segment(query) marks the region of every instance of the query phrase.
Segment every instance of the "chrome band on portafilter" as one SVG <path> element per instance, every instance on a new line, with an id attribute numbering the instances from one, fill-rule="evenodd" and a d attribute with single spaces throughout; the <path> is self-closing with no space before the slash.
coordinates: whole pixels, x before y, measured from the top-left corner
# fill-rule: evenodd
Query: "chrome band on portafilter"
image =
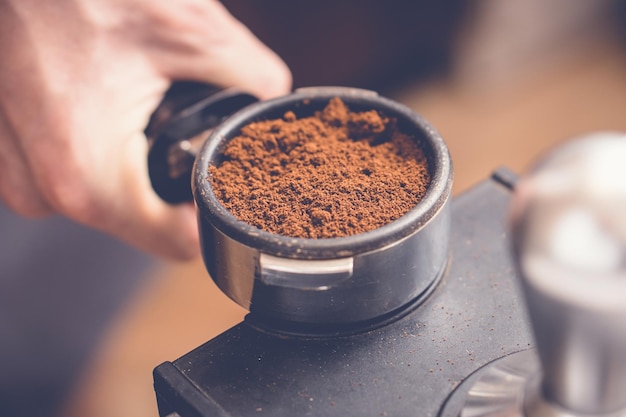
<path id="1" fill-rule="evenodd" d="M 198 215 L 204 261 L 211 276 L 224 293 L 252 312 L 251 317 L 261 317 L 275 326 L 305 332 L 314 327 L 323 332 L 330 328 L 348 328 L 392 315 L 405 308 L 429 290 L 443 273 L 448 257 L 450 218 L 449 202 L 452 182 L 452 166 L 446 145 L 434 129 L 411 109 L 368 90 L 334 87 L 305 88 L 283 97 L 253 104 L 234 114 L 214 129 L 196 159 L 192 184 Z M 307 239 L 282 236 L 264 231 L 238 220 L 219 203 L 209 181 L 209 166 L 219 162 L 224 144 L 238 134 L 241 128 L 252 121 L 279 118 L 291 110 L 299 117 L 306 117 L 323 108 L 333 96 L 341 98 L 352 111 L 377 110 L 389 117 L 396 118 L 403 132 L 413 135 L 425 152 L 430 165 L 431 183 L 423 199 L 404 216 L 375 230 L 353 236 L 325 239 Z"/>

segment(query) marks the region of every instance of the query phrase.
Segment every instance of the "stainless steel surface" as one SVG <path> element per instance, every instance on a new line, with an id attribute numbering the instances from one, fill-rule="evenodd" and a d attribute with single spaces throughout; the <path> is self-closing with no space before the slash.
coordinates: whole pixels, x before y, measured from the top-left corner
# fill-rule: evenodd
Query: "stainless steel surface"
<path id="1" fill-rule="evenodd" d="M 226 294 L 258 316 L 295 323 L 330 326 L 364 322 L 390 314 L 410 304 L 435 283 L 443 273 L 447 262 L 450 230 L 450 195 L 452 180 L 452 166 L 446 145 L 434 129 L 412 110 L 382 97 L 373 92 L 350 88 L 326 87 L 303 89 L 285 97 L 252 105 L 234 115 L 215 129 L 197 158 L 194 173 L 194 193 L 197 206 L 204 260 L 210 275 Z M 324 107 L 329 99 L 338 95 L 353 109 L 376 109 L 399 120 L 409 134 L 414 134 L 424 148 L 431 164 L 431 183 L 426 195 L 416 207 L 396 221 L 370 232 L 343 238 L 327 239 L 298 239 L 268 233 L 239 221 L 218 203 L 207 180 L 208 165 L 219 159 L 224 143 L 235 135 L 248 121 L 281 116 L 287 110 L 309 114 Z"/>
<path id="2" fill-rule="evenodd" d="M 512 206 L 512 218 L 514 247 L 543 370 L 543 393 L 546 400 L 576 415 L 601 415 L 613 413 L 621 414 L 626 407 L 626 135 L 617 133 L 598 133 L 573 141 L 549 154 L 517 187 Z"/>
<path id="3" fill-rule="evenodd" d="M 524 417 L 524 396 L 529 379 L 540 373 L 540 368 L 535 350 L 531 349 L 513 354 L 497 360 L 487 365 L 485 371 L 468 393 L 465 405 L 460 413 L 460 417 L 493 417 L 497 416 L 518 417 Z"/>
<path id="4" fill-rule="evenodd" d="M 582 415 L 566 409 L 546 400 L 542 394 L 541 389 L 542 374 L 536 350 L 528 349 L 499 359 L 485 366 L 484 371 L 467 394 L 466 402 L 459 417 L 579 417 Z M 625 409 L 614 413 L 602 414 L 586 414 L 585 417 L 626 417 Z"/>
<path id="5" fill-rule="evenodd" d="M 220 289 L 225 294 L 242 307 L 250 310 L 253 291 L 254 279 L 241 279 L 255 276 L 256 262 L 259 256 L 258 250 L 245 245 L 231 238 L 214 227 L 204 232 L 205 239 L 201 240 L 203 259 L 213 280 Z"/>
<path id="6" fill-rule="evenodd" d="M 448 244 L 450 225 L 450 209 L 447 201 L 436 214 L 413 234 L 391 245 L 345 258 L 322 260 L 293 259 L 273 256 L 233 239 L 211 225 L 205 225 L 203 245 L 209 244 L 212 249 L 203 249 L 204 259 L 211 276 L 222 291 L 239 304 L 253 312 L 258 312 L 273 318 L 312 324 L 343 324 L 369 320 L 389 313 L 410 302 L 429 288 L 444 271 L 448 255 Z"/>
<path id="7" fill-rule="evenodd" d="M 302 260 L 277 257 L 262 253 L 261 252 L 259 260 L 259 278 L 262 283 L 269 285 L 281 285 L 303 289 L 324 291 L 352 277 L 354 269 L 354 257 L 324 260 Z"/>
<path id="8" fill-rule="evenodd" d="M 523 410 L 526 417 L 626 417 L 626 410 L 623 409 L 612 412 L 598 414 L 598 413 L 590 414 L 575 412 L 560 406 L 551 401 L 547 400 L 543 394 L 541 388 L 542 379 L 540 374 L 535 374 L 530 377 L 528 381 L 524 396 Z"/>

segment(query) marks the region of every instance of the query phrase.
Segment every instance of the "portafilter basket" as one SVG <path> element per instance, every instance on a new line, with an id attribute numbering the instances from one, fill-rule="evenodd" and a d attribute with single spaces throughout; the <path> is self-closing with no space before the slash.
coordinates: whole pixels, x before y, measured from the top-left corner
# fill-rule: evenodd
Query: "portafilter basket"
<path id="1" fill-rule="evenodd" d="M 434 128 L 410 108 L 366 90 L 338 87 L 313 87 L 298 90 L 285 96 L 248 105 L 228 117 L 213 129 L 196 157 L 191 182 L 197 211 L 203 259 L 210 276 L 222 291 L 240 305 L 250 310 L 253 323 L 264 323 L 273 328 L 295 329 L 305 333 L 311 329 L 323 330 L 364 328 L 408 311 L 434 287 L 447 265 L 450 228 L 450 198 L 453 173 L 448 148 Z M 429 163 L 431 182 L 424 197 L 408 213 L 394 221 L 371 231 L 346 237 L 314 239 L 288 237 L 266 232 L 239 220 L 220 204 L 212 188 L 209 167 L 221 163 L 224 146 L 240 132 L 242 127 L 254 121 L 282 118 L 287 111 L 293 111 L 298 118 L 310 116 L 324 108 L 332 97 L 340 97 L 353 112 L 375 110 L 384 115 L 396 119 L 399 130 L 412 136 L 423 150 Z"/>

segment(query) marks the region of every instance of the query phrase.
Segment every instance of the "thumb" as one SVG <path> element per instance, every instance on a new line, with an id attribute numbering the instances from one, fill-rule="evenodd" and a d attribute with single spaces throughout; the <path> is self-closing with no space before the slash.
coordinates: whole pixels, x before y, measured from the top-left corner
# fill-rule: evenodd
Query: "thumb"
<path id="1" fill-rule="evenodd" d="M 292 82 L 291 74 L 286 64 L 272 51 L 259 40 L 240 22 L 233 17 L 222 4 L 216 1 L 201 1 L 188 0 L 180 2 L 163 2 L 161 13 L 167 13 L 167 20 L 159 19 L 161 27 L 152 31 L 155 37 L 150 44 L 153 63 L 169 79 L 187 79 L 207 82 L 222 87 L 238 87 L 260 98 L 265 99 L 288 93 Z"/>

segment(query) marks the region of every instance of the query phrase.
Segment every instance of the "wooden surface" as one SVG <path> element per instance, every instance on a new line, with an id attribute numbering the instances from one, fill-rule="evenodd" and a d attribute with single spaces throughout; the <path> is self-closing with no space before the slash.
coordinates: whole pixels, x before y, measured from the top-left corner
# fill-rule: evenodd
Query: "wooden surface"
<path id="1" fill-rule="evenodd" d="M 505 165 L 519 172 L 546 149 L 561 141 L 583 133 L 598 130 L 626 130 L 626 62 L 622 48 L 609 42 L 583 48 L 548 62 L 537 71 L 523 72 L 516 78 L 496 86 L 485 83 L 474 85 L 449 80 L 427 85 L 408 86 L 393 97 L 413 107 L 438 129 L 450 147 L 455 168 L 455 192 L 459 192 L 486 177 L 496 167 Z M 137 298 L 123 311 L 108 333 L 62 415 L 73 417 L 131 417 L 157 415 L 151 372 L 154 367 L 165 360 L 173 360 L 240 321 L 245 313 L 217 290 L 199 261 L 183 265 L 170 265 L 158 270 Z"/>
<path id="2" fill-rule="evenodd" d="M 201 261 L 197 261 L 185 264 L 167 265 L 156 271 L 136 298 L 121 312 L 119 317 L 103 340 L 100 350 L 96 354 L 91 365 L 77 386 L 74 394 L 62 415 L 77 417 L 119 417 L 158 416 L 152 382 L 152 369 L 163 361 L 175 359 L 242 320 L 245 311 L 227 298 L 217 289 L 208 276 Z"/>

